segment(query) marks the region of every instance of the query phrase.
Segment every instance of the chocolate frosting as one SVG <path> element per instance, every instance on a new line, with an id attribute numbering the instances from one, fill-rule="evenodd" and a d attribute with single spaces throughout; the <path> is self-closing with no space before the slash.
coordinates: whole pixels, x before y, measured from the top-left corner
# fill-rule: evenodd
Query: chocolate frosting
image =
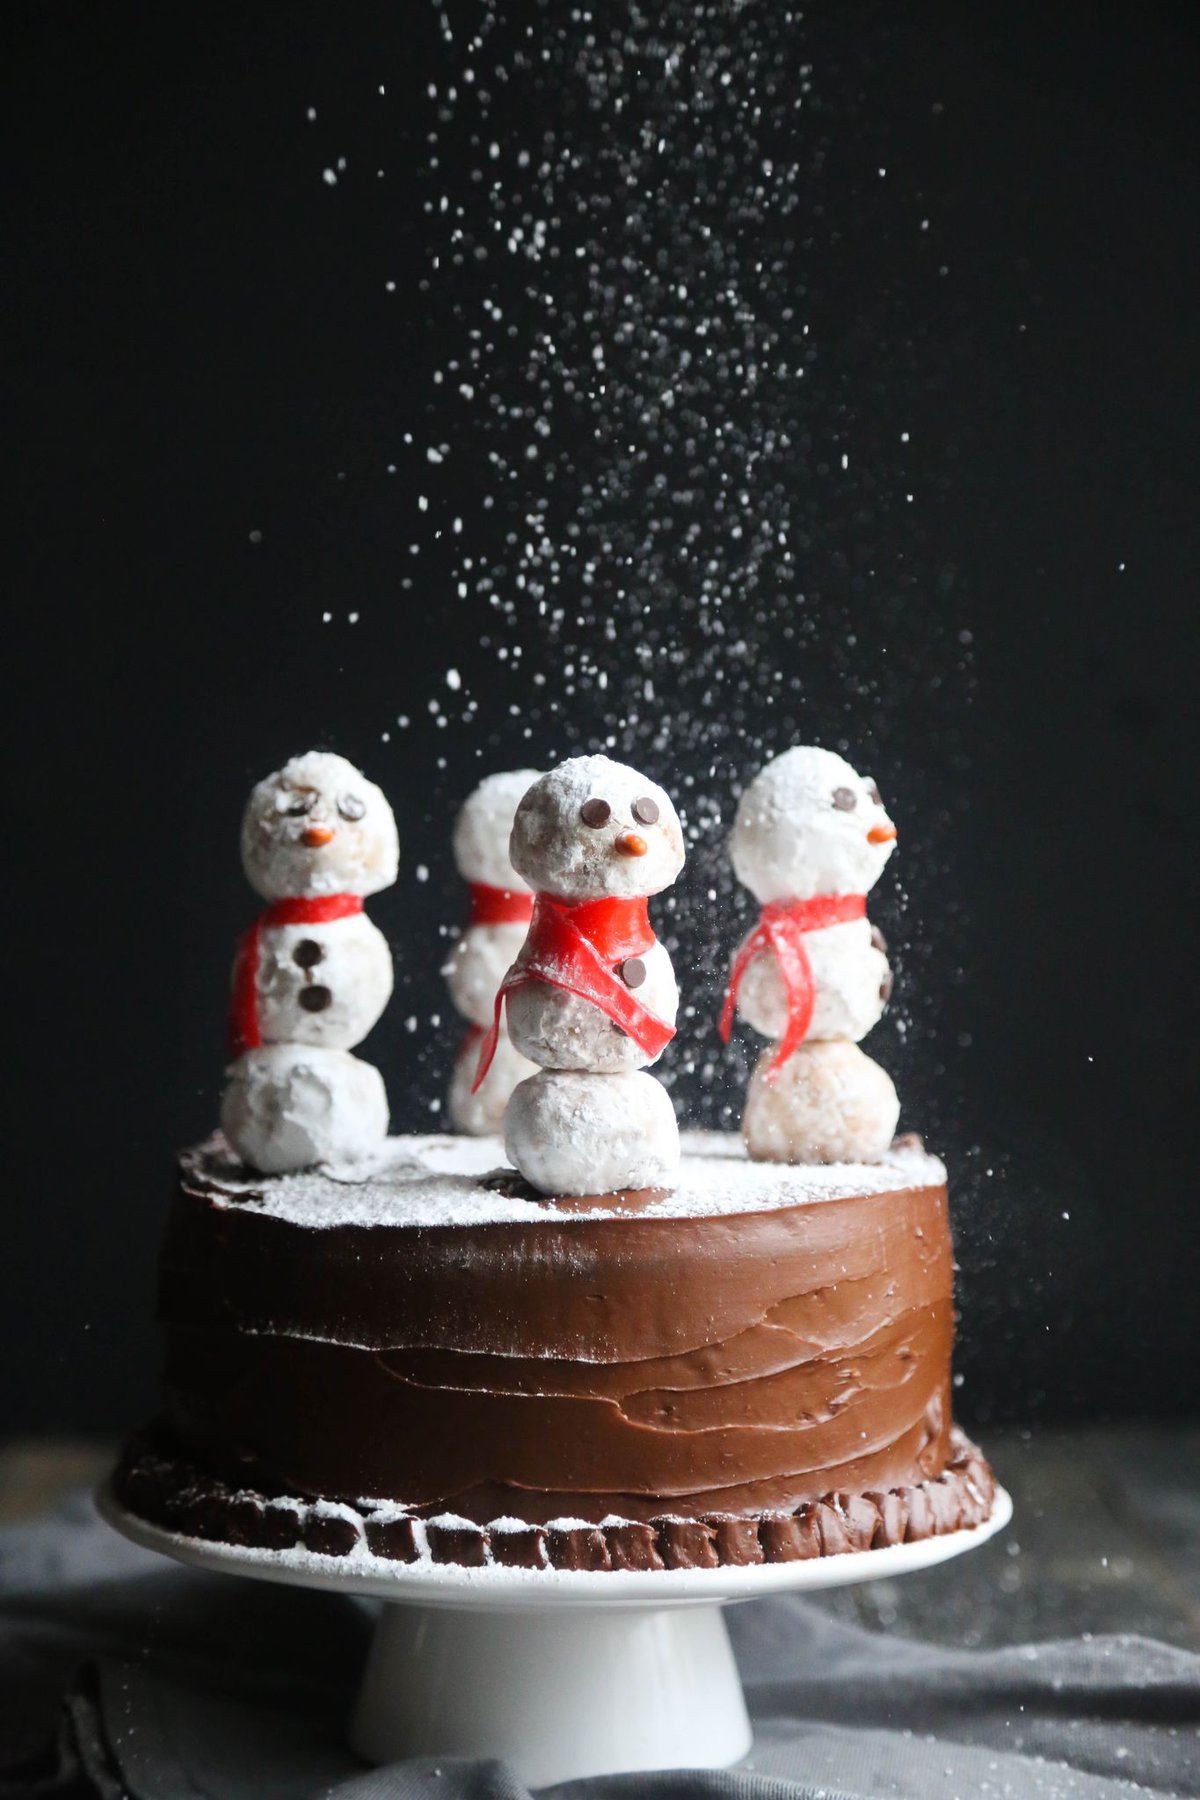
<path id="1" fill-rule="evenodd" d="M 159 1314 L 168 1336 L 166 1420 L 175 1444 L 210 1469 L 268 1492 L 342 1500 L 400 1500 L 419 1513 L 451 1512 L 478 1523 L 509 1514 L 536 1525 L 564 1515 L 586 1521 L 789 1511 L 836 1490 L 882 1490 L 939 1477 L 949 1456 L 952 1263 L 944 1184 L 910 1185 L 736 1213 L 656 1217 L 652 1203 L 636 1213 L 560 1217 L 538 1208 L 525 1220 L 309 1225 L 230 1201 L 195 1158 L 186 1159 L 162 1257 Z"/>

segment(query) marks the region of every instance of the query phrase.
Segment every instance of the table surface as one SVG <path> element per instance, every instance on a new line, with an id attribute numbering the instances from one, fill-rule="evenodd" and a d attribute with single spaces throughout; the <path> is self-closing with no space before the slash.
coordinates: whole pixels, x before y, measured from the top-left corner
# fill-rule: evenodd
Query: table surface
<path id="1" fill-rule="evenodd" d="M 1200 1651 L 1200 1424 L 1093 1427 L 984 1435 L 984 1446 L 1015 1503 L 1014 1523 L 977 1553 L 909 1579 L 884 1580 L 813 1596 L 810 1601 L 834 1617 L 931 1641 L 982 1647 L 1088 1633 L 1134 1632 Z M 52 1439 L 0 1447 L 0 1524 L 36 1515 L 66 1490 L 98 1480 L 112 1463 L 111 1445 Z"/>

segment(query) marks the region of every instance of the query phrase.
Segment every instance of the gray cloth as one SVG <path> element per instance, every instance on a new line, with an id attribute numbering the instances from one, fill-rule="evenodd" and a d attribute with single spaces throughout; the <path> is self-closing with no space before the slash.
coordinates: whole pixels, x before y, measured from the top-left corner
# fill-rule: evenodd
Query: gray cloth
<path id="1" fill-rule="evenodd" d="M 371 1631 L 373 1609 L 366 1601 L 181 1569 L 122 1541 L 96 1518 L 87 1497 L 78 1496 L 44 1519 L 0 1533 L 0 1798 L 135 1800 L 525 1800 L 528 1791 L 502 1763 L 422 1760 L 367 1770 L 343 1744 L 342 1728 Z M 705 1795 L 730 1800 L 924 1800 L 1011 1796 L 1018 1800 L 1108 1800 L 1200 1795 L 1200 1656 L 1128 1635 L 970 1652 L 886 1637 L 833 1622 L 810 1604 L 784 1596 L 735 1607 L 728 1616 L 756 1732 L 752 1756 L 736 1770 L 592 1778 L 542 1791 L 558 1800 L 662 1800 Z"/>

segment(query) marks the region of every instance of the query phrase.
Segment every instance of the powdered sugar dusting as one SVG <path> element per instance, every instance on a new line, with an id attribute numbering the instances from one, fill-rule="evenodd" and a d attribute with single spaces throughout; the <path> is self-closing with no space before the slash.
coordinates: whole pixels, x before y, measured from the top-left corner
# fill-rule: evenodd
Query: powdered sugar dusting
<path id="1" fill-rule="evenodd" d="M 507 1169 L 499 1138 L 414 1136 L 389 1139 L 381 1155 L 367 1162 L 270 1178 L 254 1175 L 235 1160 L 218 1137 L 185 1158 L 185 1177 L 221 1208 L 246 1209 L 311 1229 L 356 1226 L 395 1228 L 513 1223 L 566 1225 L 582 1219 L 629 1219 L 628 1211 L 604 1197 L 581 1212 L 576 1201 L 570 1212 L 483 1185 L 483 1178 Z M 683 1132 L 683 1157 L 677 1186 L 648 1204 L 636 1217 L 683 1218 L 767 1211 L 861 1194 L 878 1194 L 945 1182 L 944 1164 L 913 1145 L 899 1144 L 880 1163 L 797 1167 L 750 1162 L 738 1136 L 716 1132 Z"/>

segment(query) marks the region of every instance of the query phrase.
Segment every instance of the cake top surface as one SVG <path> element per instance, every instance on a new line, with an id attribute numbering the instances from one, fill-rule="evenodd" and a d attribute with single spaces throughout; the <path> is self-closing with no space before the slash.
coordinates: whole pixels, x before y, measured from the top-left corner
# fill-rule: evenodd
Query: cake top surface
<path id="1" fill-rule="evenodd" d="M 458 1226 L 513 1223 L 566 1225 L 572 1220 L 608 1217 L 675 1218 L 734 1215 L 944 1184 L 945 1165 L 915 1144 L 898 1142 L 881 1163 L 793 1166 L 751 1161 L 735 1133 L 682 1132 L 683 1158 L 675 1187 L 640 1197 L 601 1195 L 561 1207 L 526 1194 L 506 1162 L 499 1137 L 406 1136 L 389 1138 L 380 1154 L 367 1161 L 273 1177 L 259 1176 L 239 1162 L 219 1135 L 183 1155 L 183 1171 L 189 1186 L 202 1190 L 215 1206 L 244 1209 L 309 1228 Z"/>

